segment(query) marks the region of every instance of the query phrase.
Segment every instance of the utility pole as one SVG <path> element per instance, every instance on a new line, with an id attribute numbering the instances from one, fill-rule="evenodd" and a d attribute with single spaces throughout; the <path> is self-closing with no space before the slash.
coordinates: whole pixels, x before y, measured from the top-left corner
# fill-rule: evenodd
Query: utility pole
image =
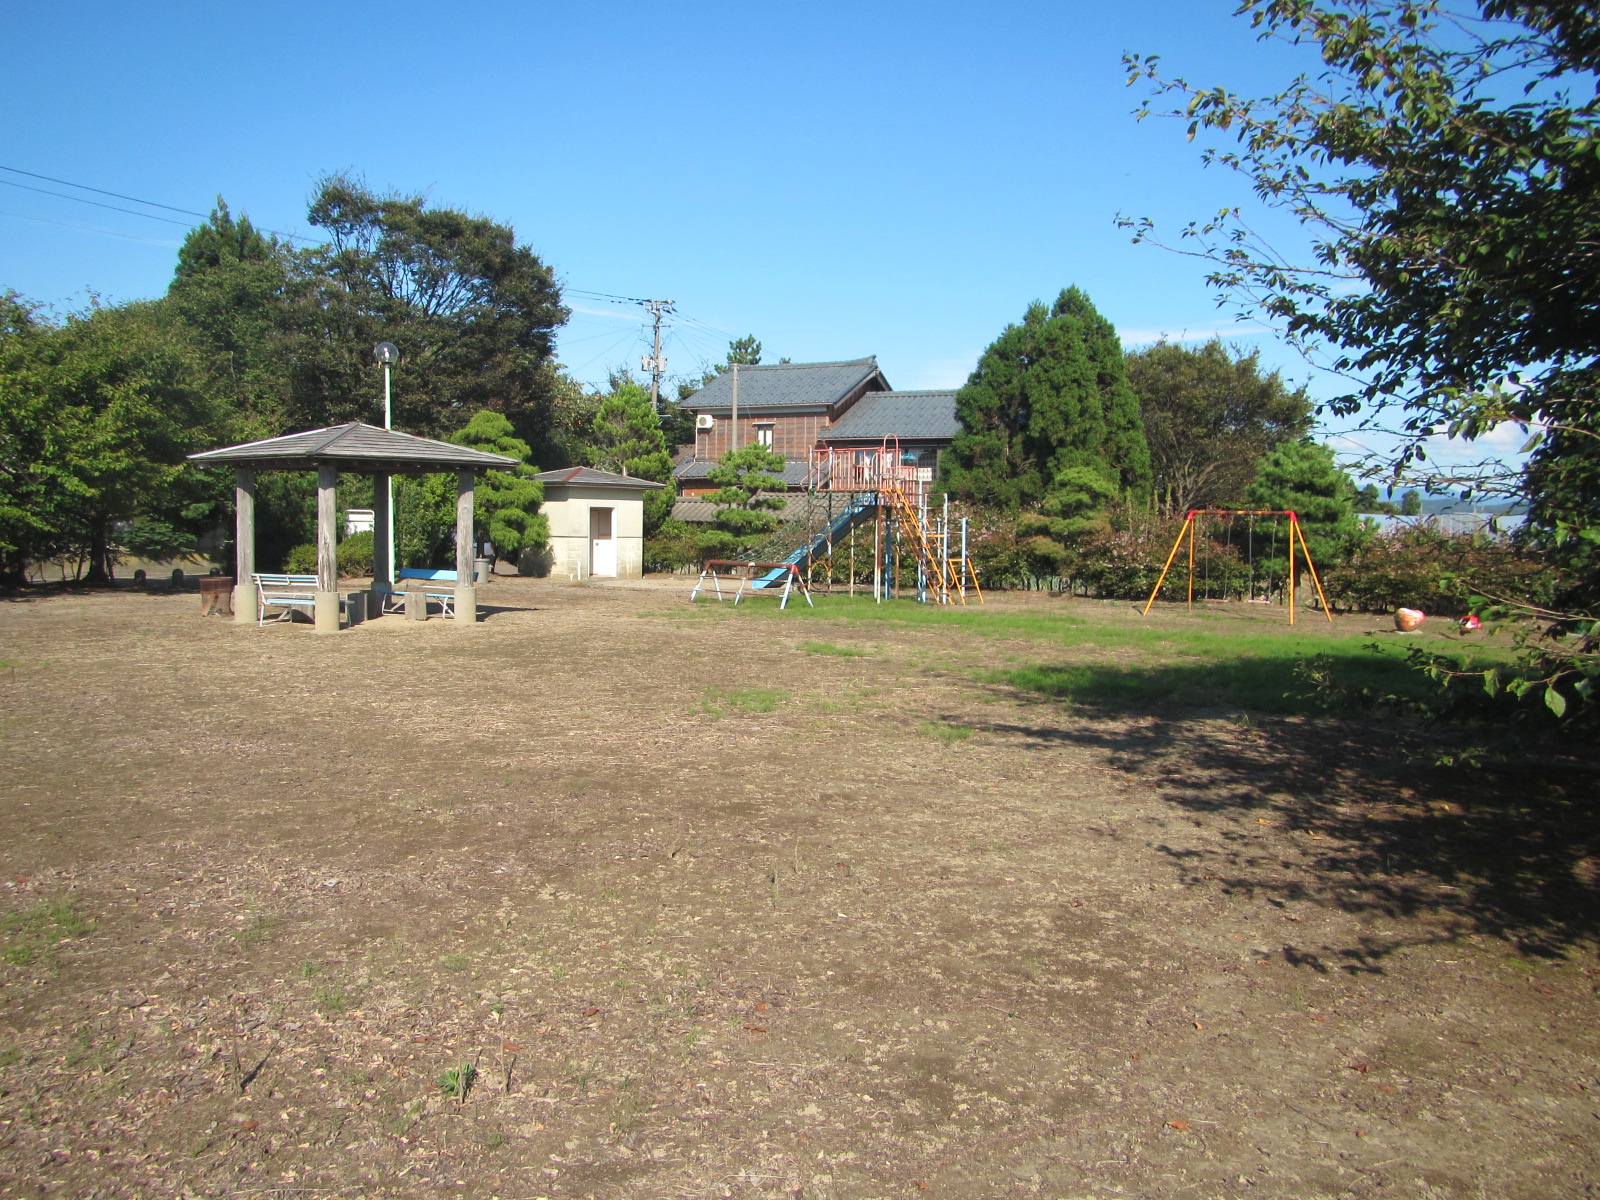
<path id="1" fill-rule="evenodd" d="M 731 426 L 732 450 L 738 450 L 739 433 L 737 424 L 738 416 L 738 396 L 739 364 L 735 363 L 731 366 L 732 374 L 732 399 Z"/>
<path id="2" fill-rule="evenodd" d="M 661 352 L 661 334 L 663 315 L 675 313 L 674 302 L 670 300 L 638 300 L 653 316 L 653 354 L 641 358 L 641 368 L 651 375 L 651 397 L 652 409 L 659 418 L 660 383 L 665 371 L 666 361 Z"/>

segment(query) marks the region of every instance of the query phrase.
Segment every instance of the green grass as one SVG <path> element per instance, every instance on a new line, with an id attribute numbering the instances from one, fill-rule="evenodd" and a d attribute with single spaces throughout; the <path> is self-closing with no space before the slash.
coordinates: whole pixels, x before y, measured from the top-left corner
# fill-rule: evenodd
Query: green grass
<path id="1" fill-rule="evenodd" d="M 336 1015 L 346 1011 L 353 1005 L 353 999 L 342 987 L 328 986 L 319 990 L 315 1003 L 319 1011 L 329 1015 Z"/>
<path id="2" fill-rule="evenodd" d="M 810 641 L 804 641 L 800 647 L 807 655 L 822 655 L 852 658 L 861 657 L 867 657 L 866 652 L 855 648 L 843 647 L 828 642 Z"/>
<path id="3" fill-rule="evenodd" d="M 727 688 L 708 686 L 705 690 L 701 703 L 701 711 L 710 716 L 721 716 L 724 708 L 747 713 L 765 713 L 775 711 L 786 697 L 786 693 L 780 689 L 766 688 Z"/>
<path id="4" fill-rule="evenodd" d="M 922 735 L 931 737 L 947 745 L 972 738 L 973 730 L 970 726 L 922 721 L 917 727 L 917 732 Z"/>
<path id="5" fill-rule="evenodd" d="M 74 900 L 69 899 L 39 904 L 22 911 L 0 915 L 0 958 L 11 965 L 25 966 L 48 954 L 53 947 L 62 941 L 83 936 L 94 929 L 94 920 L 77 912 Z"/>
<path id="6" fill-rule="evenodd" d="M 1023 660 L 1012 668 L 981 671 L 979 679 L 1090 706 L 1107 708 L 1169 704 L 1190 707 L 1229 707 L 1288 714 L 1311 714 L 1330 710 L 1327 698 L 1312 695 L 1312 685 L 1297 677 L 1297 670 L 1318 656 L 1327 657 L 1332 685 L 1341 692 L 1419 699 L 1435 692 L 1435 686 L 1404 662 L 1403 649 L 1415 645 L 1466 661 L 1468 648 L 1448 634 L 1438 633 L 1372 648 L 1370 631 L 1387 626 L 1381 615 L 1332 627 L 1318 614 L 1306 610 L 1294 627 L 1288 625 L 1281 610 L 1249 614 L 1234 606 L 1146 620 L 1133 604 L 1078 602 L 1079 614 L 1065 601 L 1056 609 L 1017 611 L 980 606 L 944 607 L 903 600 L 876 604 L 869 598 L 822 596 L 815 607 L 782 613 L 760 609 L 758 619 L 821 622 L 847 628 L 947 629 L 954 633 L 1048 645 L 1072 652 L 1044 657 L 1031 648 L 1014 656 Z M 1473 643 L 1469 656 L 1481 662 L 1504 661 L 1509 653 L 1504 643 Z M 731 609 L 729 619 L 744 619 Z"/>

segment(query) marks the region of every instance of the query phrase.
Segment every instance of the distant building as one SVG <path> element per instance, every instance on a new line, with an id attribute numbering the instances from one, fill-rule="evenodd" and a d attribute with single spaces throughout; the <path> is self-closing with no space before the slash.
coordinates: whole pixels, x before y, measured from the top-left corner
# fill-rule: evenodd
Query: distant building
<path id="1" fill-rule="evenodd" d="M 949 447 L 960 427 L 955 414 L 955 391 L 893 392 L 873 357 L 838 362 L 739 367 L 737 431 L 733 419 L 733 371 L 726 371 L 682 403 L 695 416 L 696 434 L 690 457 L 674 469 L 681 496 L 696 497 L 715 489 L 706 478 L 717 460 L 736 445 L 762 444 L 784 457 L 786 465 L 781 475 L 789 491 L 803 491 L 813 450 L 828 448 L 878 449 L 888 439 L 898 440 L 904 461 L 937 471 L 940 455 Z"/>

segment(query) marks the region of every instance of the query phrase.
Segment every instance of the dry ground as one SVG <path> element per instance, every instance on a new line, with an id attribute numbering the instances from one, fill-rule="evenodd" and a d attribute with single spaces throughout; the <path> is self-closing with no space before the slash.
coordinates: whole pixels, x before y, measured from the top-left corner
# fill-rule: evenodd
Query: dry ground
<path id="1" fill-rule="evenodd" d="M 498 580 L 479 593 L 495 610 L 476 628 L 385 619 L 335 637 L 201 619 L 195 597 L 105 593 L 22 598 L 0 606 L 0 933 L 0 1195 L 96 1197 L 1002 1197 L 1567 1197 L 1595 1195 L 1599 1172 L 1592 773 L 1430 771 L 1406 764 L 1384 727 L 1165 710 L 1100 716 L 981 683 L 973 671 L 1019 654 L 1014 638 L 688 607 L 685 590 Z M 1127 621 L 1127 609 L 1073 604 L 1095 620 Z M 464 1098 L 440 1087 L 448 1071 L 471 1077 Z M 806 653 L 816 638 L 862 656 Z"/>

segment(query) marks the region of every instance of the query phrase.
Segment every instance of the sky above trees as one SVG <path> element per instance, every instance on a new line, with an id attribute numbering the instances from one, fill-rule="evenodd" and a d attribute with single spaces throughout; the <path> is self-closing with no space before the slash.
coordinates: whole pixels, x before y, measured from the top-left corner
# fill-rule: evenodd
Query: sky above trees
<path id="1" fill-rule="evenodd" d="M 675 373 L 718 358 L 729 337 L 754 332 L 772 353 L 802 361 L 877 354 L 896 387 L 959 384 L 987 342 L 1030 300 L 1082 285 L 1131 342 L 1225 326 L 1193 265 L 1133 245 L 1111 223 L 1118 210 L 1180 221 L 1228 201 L 1234 182 L 1201 169 L 1177 126 L 1136 125 L 1118 56 L 1127 48 L 1162 53 L 1242 87 L 1265 81 L 1251 32 L 1223 3 L 1159 0 L 1127 9 L 1024 2 L 997 6 L 821 3 L 802 6 L 464 3 L 441 22 L 438 6 L 407 3 L 287 6 L 93 5 L 94 13 L 29 5 L 11 14 L 0 54 L 15 107 L 2 164 L 206 213 L 219 193 L 258 225 L 320 238 L 304 217 L 315 180 L 348 169 L 378 189 L 427 190 L 433 200 L 505 220 L 574 290 L 677 300 L 681 316 L 667 347 Z M 90 288 L 116 300 L 154 296 L 165 287 L 185 216 L 172 226 L 8 186 L 0 187 L 0 283 L 52 304 L 75 305 Z M 562 359 L 584 380 L 640 355 L 638 310 L 573 295 L 579 309 L 561 341 Z M 53 183 L 1 172 L 6 183 L 69 192 Z"/>
<path id="2" fill-rule="evenodd" d="M 560 276 L 574 315 L 559 339 L 560 357 L 578 379 L 596 383 L 649 348 L 639 309 L 600 296 L 673 298 L 679 307 L 665 346 L 671 373 L 694 376 L 736 336 L 754 332 L 774 359 L 825 360 L 874 353 L 897 388 L 958 386 L 985 347 L 1027 302 L 1081 286 L 1131 346 L 1222 333 L 1265 346 L 1264 365 L 1311 378 L 1292 352 L 1256 326 L 1236 328 L 1203 283 L 1203 264 L 1130 243 L 1115 215 L 1149 216 L 1170 229 L 1246 198 L 1236 178 L 1203 168 L 1179 123 L 1132 120 L 1142 94 L 1125 86 L 1122 52 L 1161 53 L 1170 72 L 1262 92 L 1315 62 L 1289 46 L 1262 47 L 1228 0 L 1149 0 L 1141 5 L 818 3 L 803 6 L 465 3 L 449 10 L 411 2 L 224 8 L 158 1 L 149 5 L 27 6 L 10 15 L 0 54 L 15 109 L 1 164 L 205 214 L 218 194 L 260 226 L 321 240 L 305 212 L 316 179 L 339 171 L 503 221 Z M 117 301 L 160 294 L 189 217 L 0 170 L 0 285 L 61 308 L 79 307 L 91 290 Z M 148 214 L 142 218 L 43 193 L 59 191 Z"/>

